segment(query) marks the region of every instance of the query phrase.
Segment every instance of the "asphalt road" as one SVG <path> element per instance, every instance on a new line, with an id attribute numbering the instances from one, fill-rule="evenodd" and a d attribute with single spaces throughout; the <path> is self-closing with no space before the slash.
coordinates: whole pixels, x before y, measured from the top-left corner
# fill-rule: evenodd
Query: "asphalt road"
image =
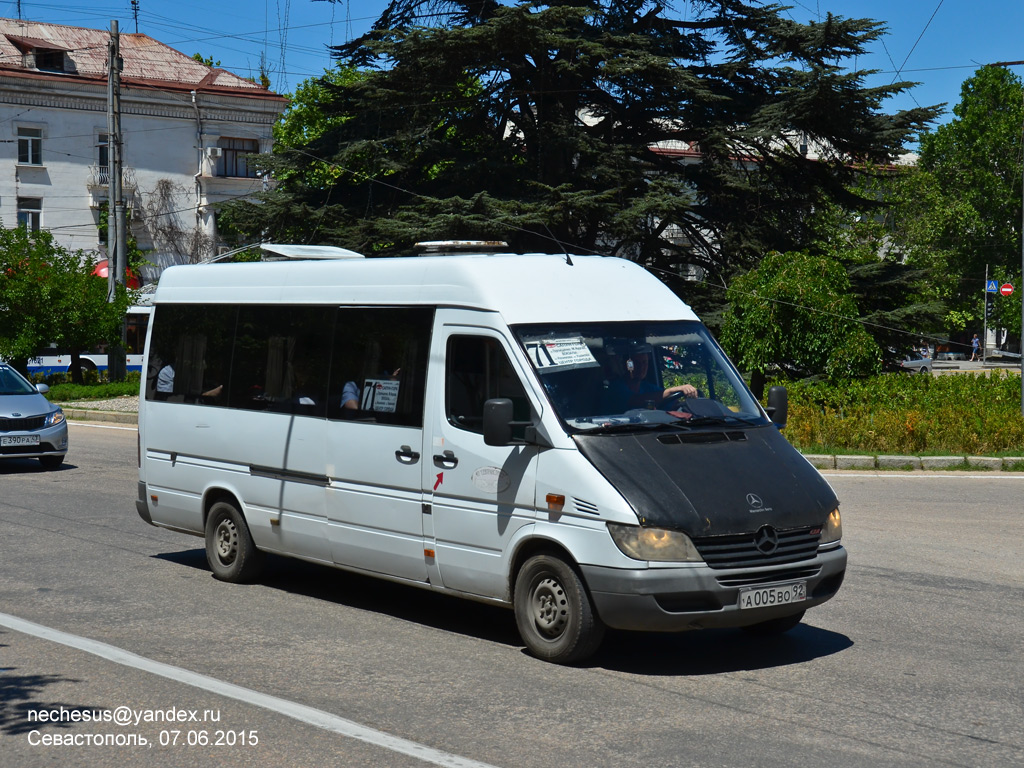
<path id="1" fill-rule="evenodd" d="M 234 586 L 214 581 L 206 567 L 200 540 L 144 525 L 134 510 L 136 447 L 135 430 L 72 424 L 69 460 L 60 472 L 43 472 L 34 461 L 0 462 L 0 766 L 449 766 L 520 768 L 559 766 L 1011 766 L 1024 764 L 1024 517 L 1021 512 L 1024 477 L 933 473 L 836 474 L 829 477 L 840 495 L 851 562 L 844 587 L 833 601 L 808 613 L 805 623 L 783 638 L 755 641 L 734 630 L 672 635 L 612 633 L 593 662 L 579 669 L 538 662 L 522 650 L 510 612 L 288 560 L 276 560 L 258 585 Z"/>

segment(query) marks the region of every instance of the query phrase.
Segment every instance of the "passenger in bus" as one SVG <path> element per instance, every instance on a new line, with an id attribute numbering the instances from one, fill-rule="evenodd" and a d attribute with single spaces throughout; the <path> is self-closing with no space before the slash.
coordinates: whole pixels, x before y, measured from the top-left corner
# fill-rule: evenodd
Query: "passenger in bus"
<path id="1" fill-rule="evenodd" d="M 354 381 L 349 381 L 344 384 L 342 395 L 342 408 L 346 410 L 358 410 L 360 402 L 360 394 L 358 384 Z"/>
<path id="2" fill-rule="evenodd" d="M 156 377 L 155 396 L 156 400 L 168 400 L 174 391 L 174 380 L 175 372 L 173 366 L 173 361 L 168 360 L 160 367 Z"/>

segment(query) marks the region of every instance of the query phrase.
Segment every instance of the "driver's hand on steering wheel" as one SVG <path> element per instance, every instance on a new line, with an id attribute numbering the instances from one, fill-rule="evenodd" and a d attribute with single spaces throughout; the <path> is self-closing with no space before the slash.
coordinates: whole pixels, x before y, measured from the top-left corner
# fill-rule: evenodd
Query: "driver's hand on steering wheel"
<path id="1" fill-rule="evenodd" d="M 668 394 L 671 395 L 678 392 L 684 394 L 682 395 L 688 398 L 698 396 L 698 391 L 695 386 L 688 384 L 685 384 L 673 387 L 668 390 Z"/>

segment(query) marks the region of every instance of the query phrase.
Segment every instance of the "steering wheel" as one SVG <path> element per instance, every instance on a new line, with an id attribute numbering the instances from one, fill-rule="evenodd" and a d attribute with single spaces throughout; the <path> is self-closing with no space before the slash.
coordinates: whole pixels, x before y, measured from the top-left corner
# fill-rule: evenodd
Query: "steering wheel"
<path id="1" fill-rule="evenodd" d="M 658 410 L 669 411 L 677 410 L 682 400 L 683 402 L 688 398 L 684 391 L 678 390 L 662 400 Z M 699 389 L 697 393 L 694 397 L 700 397 Z"/>

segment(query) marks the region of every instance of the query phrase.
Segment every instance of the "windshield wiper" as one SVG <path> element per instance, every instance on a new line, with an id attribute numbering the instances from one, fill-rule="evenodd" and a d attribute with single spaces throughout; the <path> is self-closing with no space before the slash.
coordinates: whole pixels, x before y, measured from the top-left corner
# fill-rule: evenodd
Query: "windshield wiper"
<path id="1" fill-rule="evenodd" d="M 720 416 L 696 415 L 689 418 L 682 419 L 672 422 L 677 426 L 688 426 L 718 424 L 737 423 L 752 426 L 760 426 L 762 422 L 750 418 L 746 418 L 733 415 L 727 416 L 724 415 Z"/>
<path id="2" fill-rule="evenodd" d="M 680 424 L 672 422 L 623 422 L 613 423 L 594 423 L 594 427 L 588 428 L 576 426 L 579 434 L 594 434 L 599 433 L 604 434 L 620 432 L 641 431 L 652 431 L 668 429 L 678 429 Z"/>

